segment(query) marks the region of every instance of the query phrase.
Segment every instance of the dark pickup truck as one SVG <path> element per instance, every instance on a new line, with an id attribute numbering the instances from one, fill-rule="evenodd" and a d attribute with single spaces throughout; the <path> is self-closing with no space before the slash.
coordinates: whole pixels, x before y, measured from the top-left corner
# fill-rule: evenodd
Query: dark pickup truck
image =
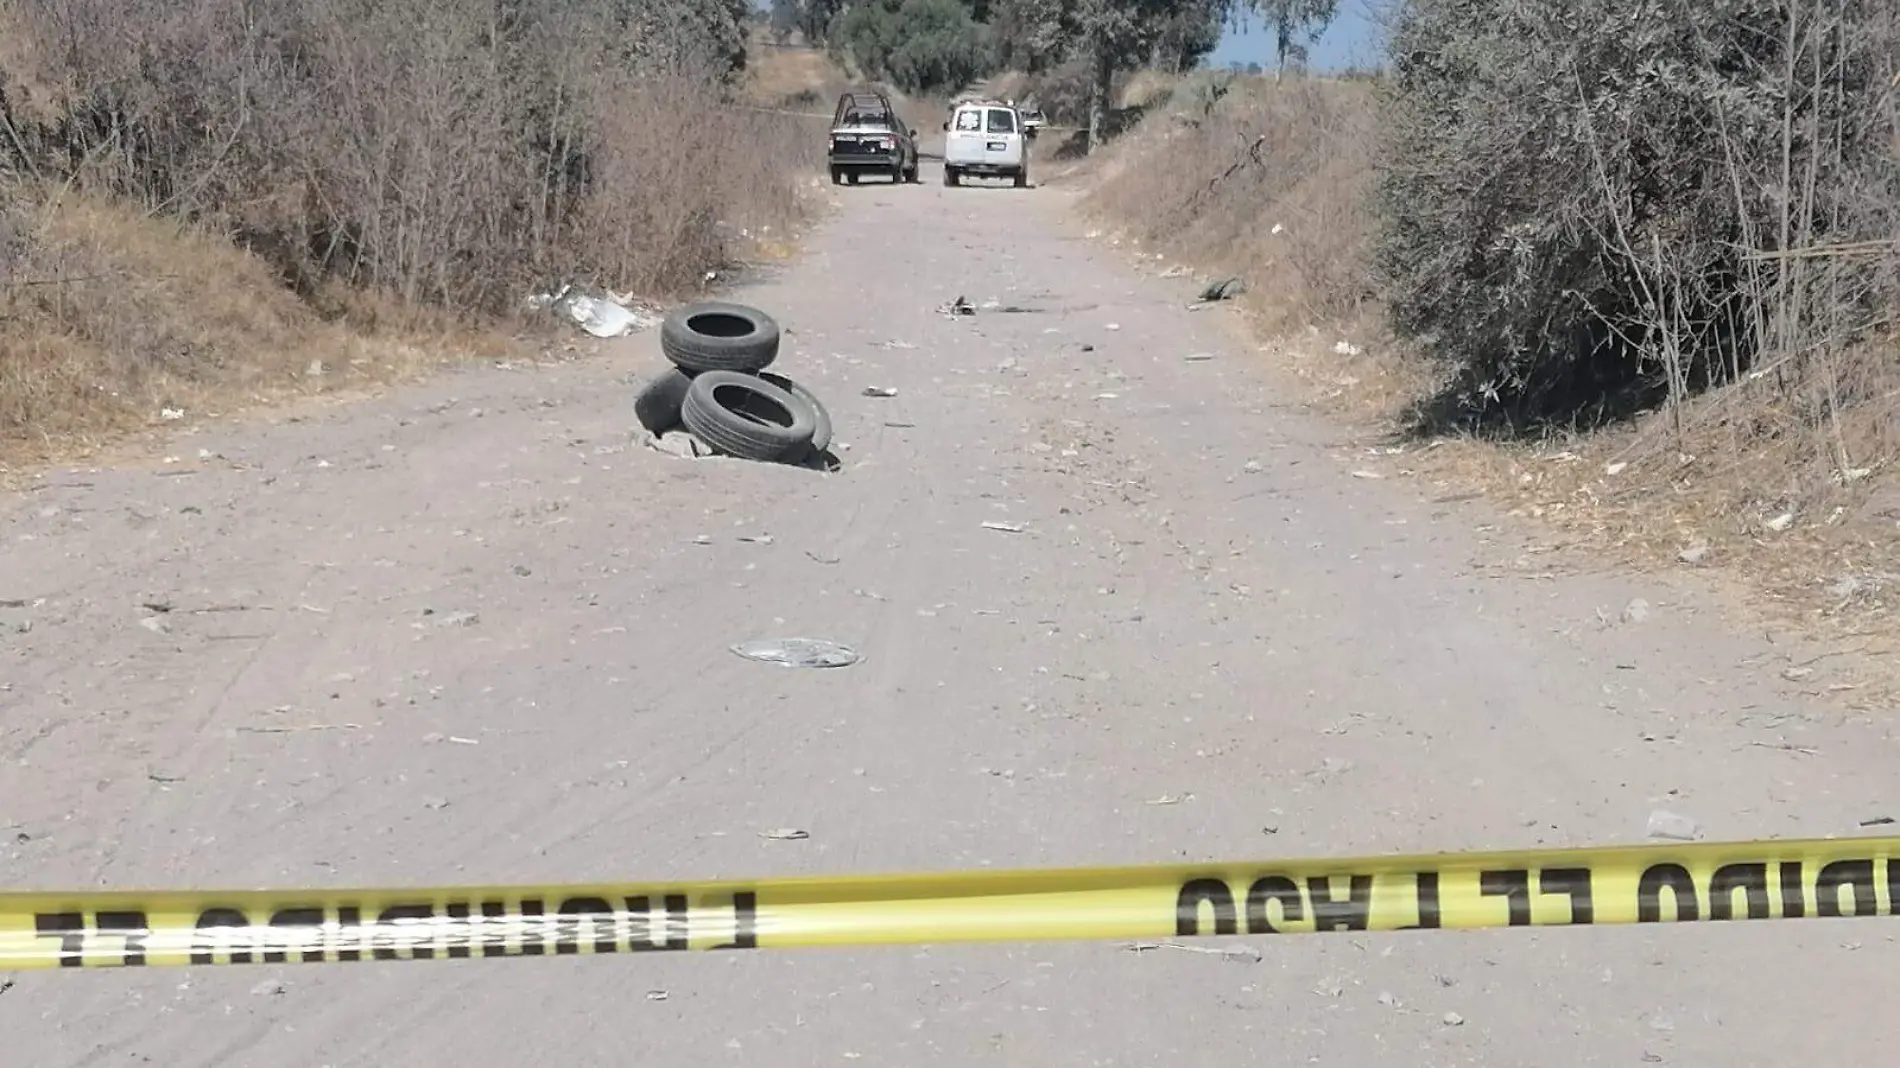
<path id="1" fill-rule="evenodd" d="M 893 182 L 916 182 L 918 178 L 918 160 L 915 130 L 906 126 L 884 94 L 871 91 L 856 91 L 842 94 L 835 110 L 829 133 L 828 164 L 833 184 L 857 183 L 861 175 L 876 174 L 890 177 Z"/>

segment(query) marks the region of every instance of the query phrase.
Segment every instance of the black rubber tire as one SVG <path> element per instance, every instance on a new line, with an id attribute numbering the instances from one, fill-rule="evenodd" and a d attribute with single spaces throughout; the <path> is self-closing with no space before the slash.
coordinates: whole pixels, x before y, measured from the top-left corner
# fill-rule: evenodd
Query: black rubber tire
<path id="1" fill-rule="evenodd" d="M 833 185 L 841 185 L 843 182 L 843 173 L 840 168 L 832 167 L 830 170 L 830 177 Z"/>
<path id="2" fill-rule="evenodd" d="M 781 329 L 774 319 L 763 311 L 742 304 L 714 301 L 683 306 L 666 315 L 660 329 L 661 348 L 666 357 L 682 370 L 692 373 L 711 371 L 733 371 L 754 372 L 769 366 L 776 358 L 781 344 Z"/>
<path id="3" fill-rule="evenodd" d="M 694 378 L 682 407 L 682 419 L 687 429 L 705 444 L 726 455 L 763 462 L 798 462 L 810 455 L 815 420 L 811 409 L 794 395 L 752 374 L 711 370 Z"/>
<path id="4" fill-rule="evenodd" d="M 661 435 L 681 427 L 681 411 L 684 399 L 693 379 L 693 375 L 676 367 L 670 367 L 647 382 L 637 394 L 634 404 L 635 417 L 643 428 L 654 435 Z"/>
<path id="5" fill-rule="evenodd" d="M 822 453 L 829 449 L 833 433 L 833 425 L 827 409 L 816 396 L 792 379 L 772 372 L 760 372 L 758 377 L 786 392 L 807 405 L 813 417 L 813 431 L 811 439 L 811 452 Z"/>
<path id="6" fill-rule="evenodd" d="M 903 174 L 903 181 L 909 184 L 917 184 L 920 180 L 920 165 L 918 161 L 913 160 L 912 164 Z"/>
<path id="7" fill-rule="evenodd" d="M 846 172 L 846 177 L 847 183 L 854 186 L 859 184 L 860 175 L 858 171 L 853 170 Z"/>
<path id="8" fill-rule="evenodd" d="M 943 181 L 945 186 L 950 187 L 957 187 L 959 176 L 955 169 L 946 164 L 944 171 Z"/>
<path id="9" fill-rule="evenodd" d="M 1017 169 L 1013 176 L 1013 181 L 1015 188 L 1026 188 L 1028 185 L 1028 175 L 1026 167 Z"/>

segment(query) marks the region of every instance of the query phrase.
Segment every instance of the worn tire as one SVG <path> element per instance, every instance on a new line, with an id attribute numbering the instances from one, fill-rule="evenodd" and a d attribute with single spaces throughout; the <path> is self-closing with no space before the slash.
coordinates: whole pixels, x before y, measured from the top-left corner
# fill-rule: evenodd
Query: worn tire
<path id="1" fill-rule="evenodd" d="M 839 185 L 843 184 L 843 175 L 841 170 L 835 166 L 830 169 L 831 184 L 835 185 Z"/>
<path id="2" fill-rule="evenodd" d="M 655 435 L 662 435 L 680 427 L 683 402 L 694 376 L 676 367 L 670 367 L 643 385 L 635 399 L 634 412 L 637 420 L 644 429 Z"/>
<path id="3" fill-rule="evenodd" d="M 699 440 L 719 452 L 737 458 L 768 462 L 803 460 L 811 451 L 815 419 L 811 408 L 794 395 L 755 375 L 726 371 L 710 371 L 694 377 L 682 407 L 682 422 Z"/>
<path id="4" fill-rule="evenodd" d="M 813 417 L 813 430 L 810 449 L 812 453 L 822 453 L 829 449 L 833 432 L 833 425 L 827 410 L 818 398 L 794 380 L 772 372 L 760 372 L 758 377 L 786 392 L 807 405 Z"/>
<path id="5" fill-rule="evenodd" d="M 1028 185 L 1028 175 L 1026 167 L 1017 169 L 1013 176 L 1013 183 L 1015 188 L 1026 188 Z"/>
<path id="6" fill-rule="evenodd" d="M 955 169 L 946 164 L 943 176 L 943 184 L 948 187 L 956 187 L 958 184 L 958 174 Z"/>
<path id="7" fill-rule="evenodd" d="M 714 301 L 693 304 L 675 310 L 665 317 L 660 330 L 661 349 L 667 358 L 685 372 L 728 371 L 758 372 L 775 361 L 781 342 L 781 329 L 773 318 L 761 310 L 740 304 Z"/>

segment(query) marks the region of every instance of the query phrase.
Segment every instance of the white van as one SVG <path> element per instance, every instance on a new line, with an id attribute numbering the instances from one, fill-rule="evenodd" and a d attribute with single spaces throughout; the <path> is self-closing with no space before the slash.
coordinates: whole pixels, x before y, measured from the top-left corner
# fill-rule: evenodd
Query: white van
<path id="1" fill-rule="evenodd" d="M 955 187 L 962 176 L 1009 177 L 1019 189 L 1028 186 L 1028 142 L 1034 135 L 1026 131 L 1019 111 L 1009 104 L 992 101 L 958 103 L 944 127 L 947 133 L 944 157 L 944 184 Z"/>

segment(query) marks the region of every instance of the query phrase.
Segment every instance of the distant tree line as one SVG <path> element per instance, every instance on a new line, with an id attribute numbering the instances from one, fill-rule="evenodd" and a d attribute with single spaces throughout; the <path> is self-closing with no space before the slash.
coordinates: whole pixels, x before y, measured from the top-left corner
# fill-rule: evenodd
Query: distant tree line
<path id="1" fill-rule="evenodd" d="M 1247 14 L 1259 18 L 1273 32 L 1281 64 L 1321 34 L 1334 17 L 1337 0 L 775 0 L 771 23 L 782 33 L 801 31 L 812 44 L 824 43 L 868 76 L 885 79 L 907 93 L 950 93 L 1002 68 L 1041 74 L 1061 64 L 1083 62 L 1089 71 L 1089 144 L 1095 144 L 1103 133 L 1115 74 L 1144 67 L 1180 73 L 1198 66 L 1217 46 L 1225 28 Z"/>

